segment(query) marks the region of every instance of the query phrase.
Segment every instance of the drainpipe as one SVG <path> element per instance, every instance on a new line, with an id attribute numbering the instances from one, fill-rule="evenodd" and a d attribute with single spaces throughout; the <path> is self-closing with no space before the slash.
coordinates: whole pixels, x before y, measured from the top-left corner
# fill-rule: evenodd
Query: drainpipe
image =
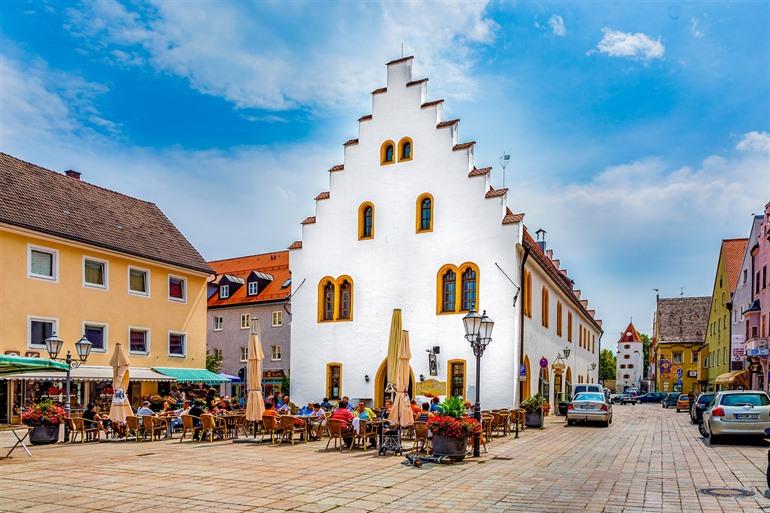
<path id="1" fill-rule="evenodd" d="M 520 364 L 523 363 L 524 353 L 524 312 L 523 303 L 526 299 L 523 297 L 521 298 L 520 317 Z M 520 270 L 520 280 L 522 295 L 524 297 L 524 286 L 526 285 L 524 281 L 525 277 L 525 264 L 528 258 L 530 251 L 528 247 L 524 246 L 524 253 L 522 259 Z M 523 398 L 522 386 L 520 381 L 519 392 L 519 406 Z M 531 369 L 527 371 L 531 373 Z M 518 378 L 518 371 L 517 373 L 517 380 Z M 531 294 L 531 291 L 527 292 Z M 529 376 L 527 376 L 527 377 L 529 381 Z"/>

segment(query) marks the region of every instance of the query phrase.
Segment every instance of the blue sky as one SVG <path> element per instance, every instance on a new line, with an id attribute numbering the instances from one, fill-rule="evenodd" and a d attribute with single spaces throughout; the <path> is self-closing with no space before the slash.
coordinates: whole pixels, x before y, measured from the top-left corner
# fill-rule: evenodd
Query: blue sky
<path id="1" fill-rule="evenodd" d="M 86 180 L 158 203 L 208 260 L 284 248 L 300 236 L 299 221 L 314 212 L 313 196 L 328 187 L 326 169 L 342 160 L 342 142 L 356 135 L 356 118 L 370 112 L 370 91 L 385 84 L 385 62 L 404 53 L 415 55 L 415 75 L 430 77 L 429 96 L 446 99 L 446 116 L 462 118 L 461 138 L 476 141 L 477 165 L 496 165 L 503 150 L 513 155 L 507 181 L 511 209 L 525 212 L 529 229 L 546 228 L 550 245 L 605 323 L 605 342 L 614 342 L 631 315 L 640 330 L 649 332 L 656 287 L 665 295 L 710 293 L 721 238 L 747 236 L 752 213 L 760 212 L 770 197 L 770 8 L 766 2 L 715 3 L 683 2 L 512 2 L 470 3 L 150 2 L 103 0 L 92 2 L 8 2 L 0 4 L 0 150 L 56 170 L 79 169 Z"/>

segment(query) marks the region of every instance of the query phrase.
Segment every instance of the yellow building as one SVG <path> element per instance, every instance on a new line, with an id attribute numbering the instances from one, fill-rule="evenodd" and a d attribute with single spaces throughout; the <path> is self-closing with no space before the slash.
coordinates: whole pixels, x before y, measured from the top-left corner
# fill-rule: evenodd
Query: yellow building
<path id="1" fill-rule="evenodd" d="M 77 358 L 74 343 L 85 335 L 94 346 L 86 364 L 72 372 L 75 384 L 71 398 L 74 405 L 107 398 L 111 392 L 111 369 L 108 365 L 116 343 L 121 343 L 128 353 L 131 365 L 132 389 L 128 392 L 136 404 L 140 397 L 158 392 L 159 383 L 175 381 L 170 373 L 163 374 L 152 369 L 173 368 L 206 369 L 206 280 L 211 271 L 206 262 L 156 205 L 83 182 L 75 171 L 60 174 L 0 153 L 0 295 L 0 353 L 48 357 L 43 340 L 54 333 L 64 341 L 61 357 L 69 350 Z M 61 399 L 61 380 L 32 375 L 28 378 L 8 379 L 0 389 L 0 422 L 7 420 L 14 407 L 48 395 Z"/>
<path id="2" fill-rule="evenodd" d="M 708 388 L 713 390 L 715 386 L 715 381 L 717 377 L 728 374 L 731 370 L 730 365 L 731 359 L 731 330 L 732 324 L 730 319 L 732 296 L 735 290 L 748 239 L 728 239 L 722 241 L 713 288 L 706 338 L 709 357 L 705 360 L 708 371 Z"/>

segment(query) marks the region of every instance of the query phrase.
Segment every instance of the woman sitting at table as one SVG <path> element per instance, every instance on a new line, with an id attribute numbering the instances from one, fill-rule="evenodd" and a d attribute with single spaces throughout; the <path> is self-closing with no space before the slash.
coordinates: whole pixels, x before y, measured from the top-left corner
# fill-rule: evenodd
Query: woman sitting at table
<path id="1" fill-rule="evenodd" d="M 422 404 L 422 409 L 419 415 L 415 416 L 415 421 L 422 422 L 427 422 L 434 415 L 430 413 L 430 404 L 426 402 Z"/>
<path id="2" fill-rule="evenodd" d="M 339 403 L 338 408 L 335 409 L 330 418 L 335 420 L 339 420 L 341 424 L 342 438 L 345 443 L 349 448 L 352 444 L 354 435 L 354 430 L 352 425 L 353 415 L 348 408 L 348 403 L 342 399 Z"/>
<path id="3" fill-rule="evenodd" d="M 90 422 L 87 423 L 86 428 L 90 428 L 95 424 L 99 429 L 106 432 L 105 424 L 109 424 L 109 419 L 102 416 L 98 413 L 94 403 L 88 403 L 87 408 L 82 415 L 83 418 Z"/>
<path id="4" fill-rule="evenodd" d="M 383 408 L 380 412 L 380 418 L 385 419 L 387 419 L 390 413 L 390 411 L 392 407 L 392 401 L 390 400 L 386 400 Z"/>

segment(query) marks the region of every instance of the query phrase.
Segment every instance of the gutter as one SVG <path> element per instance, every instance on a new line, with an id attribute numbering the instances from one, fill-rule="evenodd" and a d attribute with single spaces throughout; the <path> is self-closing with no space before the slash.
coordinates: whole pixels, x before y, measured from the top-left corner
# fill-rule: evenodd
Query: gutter
<path id="1" fill-rule="evenodd" d="M 520 302 L 520 312 L 519 316 L 520 324 L 520 366 L 523 362 L 524 352 L 524 320 L 523 303 Z M 530 251 L 529 247 L 527 245 L 523 245 L 524 249 L 520 270 L 520 280 L 519 282 L 522 286 L 522 297 L 524 294 L 525 264 L 528 258 Z M 519 392 L 519 400 L 518 404 L 520 405 L 523 397 L 521 383 L 520 381 Z M 519 376 L 519 369 L 517 369 L 517 380 Z M 525 300 L 523 296 L 520 301 Z"/>

